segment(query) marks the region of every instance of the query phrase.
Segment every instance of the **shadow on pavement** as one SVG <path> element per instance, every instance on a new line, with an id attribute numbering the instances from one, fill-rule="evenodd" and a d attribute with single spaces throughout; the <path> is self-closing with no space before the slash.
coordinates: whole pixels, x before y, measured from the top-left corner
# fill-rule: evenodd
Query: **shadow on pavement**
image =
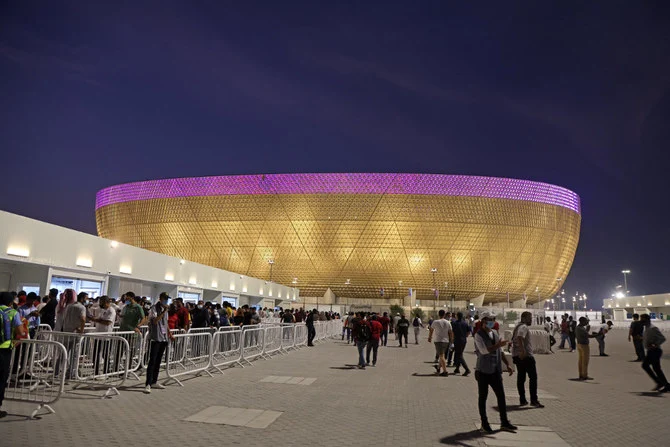
<path id="1" fill-rule="evenodd" d="M 459 433 L 440 439 L 440 443 L 445 445 L 468 446 L 472 446 L 473 444 L 466 441 L 471 441 L 478 438 L 483 437 L 479 430 L 476 429 L 468 432 Z"/>
<path id="2" fill-rule="evenodd" d="M 352 370 L 357 369 L 357 365 L 346 365 L 344 366 L 331 366 L 330 369 L 348 370 Z"/>
<path id="3" fill-rule="evenodd" d="M 413 372 L 412 376 L 419 377 L 443 377 L 445 376 L 440 376 L 437 374 L 433 373 L 426 374 L 414 373 Z"/>
<path id="4" fill-rule="evenodd" d="M 509 412 L 520 411 L 535 409 L 535 407 L 529 406 L 512 405 L 508 405 L 507 407 L 507 411 Z M 495 411 L 499 412 L 499 407 L 495 406 L 493 407 Z"/>
<path id="5" fill-rule="evenodd" d="M 570 378 L 567 380 L 575 382 L 591 384 L 595 384 L 596 383 L 592 380 L 582 380 L 578 378 Z"/>
<path id="6" fill-rule="evenodd" d="M 664 397 L 664 393 L 662 393 L 655 391 L 648 391 L 646 392 L 631 392 L 631 394 L 635 394 L 642 397 Z"/>

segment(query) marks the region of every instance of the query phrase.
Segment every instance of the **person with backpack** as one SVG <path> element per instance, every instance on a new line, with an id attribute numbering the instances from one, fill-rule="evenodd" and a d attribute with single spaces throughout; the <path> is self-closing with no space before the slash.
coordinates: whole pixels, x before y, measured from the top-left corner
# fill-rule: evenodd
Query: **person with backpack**
<path id="1" fill-rule="evenodd" d="M 595 338 L 598 343 L 599 347 L 599 356 L 609 356 L 605 352 L 605 334 L 611 329 L 613 325 L 612 321 L 607 321 L 607 323 L 602 325 L 601 326 Z"/>
<path id="2" fill-rule="evenodd" d="M 405 347 L 408 348 L 408 334 L 410 323 L 403 313 L 399 318 L 397 325 L 397 333 L 399 342 L 399 346 L 402 347 L 402 341 L 404 336 L 405 342 Z"/>
<path id="3" fill-rule="evenodd" d="M 6 417 L 8 412 L 1 410 L 5 395 L 5 391 L 10 373 L 10 364 L 15 341 L 26 336 L 19 314 L 16 310 L 10 307 L 14 299 L 13 295 L 9 292 L 1 292 L 0 295 L 0 418 Z"/>
<path id="4" fill-rule="evenodd" d="M 421 320 L 418 316 L 415 316 L 414 321 L 413 319 L 412 325 L 414 330 L 415 344 L 419 344 L 419 336 L 421 329 L 425 327 L 424 326 Z"/>

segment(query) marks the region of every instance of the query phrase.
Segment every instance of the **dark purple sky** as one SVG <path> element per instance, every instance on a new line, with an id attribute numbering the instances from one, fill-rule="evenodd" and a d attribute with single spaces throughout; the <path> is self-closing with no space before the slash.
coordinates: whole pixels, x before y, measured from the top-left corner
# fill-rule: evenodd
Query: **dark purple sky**
<path id="1" fill-rule="evenodd" d="M 621 268 L 631 268 L 630 292 L 644 294 L 670 292 L 670 155 L 670 9 L 667 2 L 491 2 L 485 7 L 455 2 L 269 2 L 175 1 L 136 2 L 28 1 L 4 1 L 0 7 L 0 149 L 7 178 L 0 194 L 0 209 L 95 234 L 94 200 L 97 189 L 122 182 L 169 177 L 278 172 L 416 172 L 485 175 L 539 180 L 568 187 L 581 195 L 583 211 L 582 235 L 565 293 L 585 292 L 593 298 L 606 298 L 622 279 Z"/>

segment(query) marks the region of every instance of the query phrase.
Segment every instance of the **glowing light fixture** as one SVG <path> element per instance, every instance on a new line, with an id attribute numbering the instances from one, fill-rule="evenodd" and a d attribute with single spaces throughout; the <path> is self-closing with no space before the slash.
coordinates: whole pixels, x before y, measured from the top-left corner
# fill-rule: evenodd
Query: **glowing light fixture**
<path id="1" fill-rule="evenodd" d="M 194 285 L 196 284 L 196 277 L 194 276 L 189 279 L 189 284 Z"/>
<path id="2" fill-rule="evenodd" d="M 76 265 L 78 266 L 90 268 L 92 267 L 92 260 L 91 258 L 83 257 L 78 257 L 76 261 Z"/>
<path id="3" fill-rule="evenodd" d="M 132 274 L 132 267 L 128 265 L 121 265 L 119 269 L 120 273 L 127 274 Z"/>
<path id="4" fill-rule="evenodd" d="M 218 282 L 216 281 L 212 281 L 211 286 L 213 288 L 218 288 Z"/>
<path id="5" fill-rule="evenodd" d="M 174 275 L 171 273 L 166 273 L 164 279 L 168 281 L 174 281 Z"/>
<path id="6" fill-rule="evenodd" d="M 30 252 L 28 248 L 23 247 L 19 247 L 9 246 L 7 250 L 7 254 L 9 255 L 21 257 L 29 257 Z"/>
<path id="7" fill-rule="evenodd" d="M 110 243 L 110 247 L 113 248 L 117 248 L 119 244 L 120 243 L 114 240 L 113 239 Z"/>
<path id="8" fill-rule="evenodd" d="M 184 265 L 186 261 L 185 259 L 181 259 L 180 262 L 181 265 Z"/>

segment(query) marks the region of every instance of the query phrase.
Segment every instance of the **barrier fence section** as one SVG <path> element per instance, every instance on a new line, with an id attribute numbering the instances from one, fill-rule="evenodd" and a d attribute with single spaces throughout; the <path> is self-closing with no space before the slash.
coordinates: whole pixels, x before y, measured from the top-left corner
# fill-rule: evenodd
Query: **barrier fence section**
<path id="1" fill-rule="evenodd" d="M 274 325 L 270 326 L 265 326 L 263 330 L 264 331 L 263 340 L 263 357 L 270 358 L 272 354 L 281 353 L 284 344 L 284 340 L 282 337 L 284 328 L 279 326 Z"/>
<path id="2" fill-rule="evenodd" d="M 200 332 L 198 333 L 191 333 L 174 335 L 168 346 L 168 358 L 166 368 L 166 372 L 168 379 L 165 383 L 173 381 L 183 387 L 179 377 L 192 374 L 199 375 L 204 372 L 212 377 L 208 370 L 210 368 L 212 357 L 212 334 L 209 332 Z"/>
<path id="3" fill-rule="evenodd" d="M 295 332 L 294 339 L 294 347 L 301 347 L 307 345 L 307 326 L 304 324 L 296 324 L 294 331 Z"/>
<path id="4" fill-rule="evenodd" d="M 67 356 L 65 347 L 60 343 L 49 340 L 23 340 L 15 346 L 10 362 L 10 374 L 5 391 L 5 400 L 38 404 L 37 408 L 32 412 L 30 417 L 32 420 L 43 407 L 51 413 L 56 413 L 52 406 L 60 397 L 64 390 L 64 375 L 57 376 L 56 371 L 65 369 L 65 363 Z M 52 361 L 48 362 L 42 361 L 37 363 L 37 356 L 45 352 L 50 352 Z"/>
<path id="5" fill-rule="evenodd" d="M 281 328 L 283 332 L 281 340 L 281 351 L 285 353 L 291 349 L 295 348 L 295 327 L 301 324 L 295 323 L 287 327 Z M 287 334 L 289 336 L 283 336 Z"/>
<path id="6" fill-rule="evenodd" d="M 119 395 L 118 388 L 125 382 L 129 366 L 129 344 L 126 338 L 110 333 L 84 334 L 80 339 L 74 378 L 70 380 L 78 382 L 74 389 L 80 386 L 87 386 L 96 388 L 100 386 L 108 388 L 102 398 L 109 397 L 112 393 Z"/>
<path id="7" fill-rule="evenodd" d="M 212 341 L 212 356 L 210 369 L 214 369 L 223 374 L 222 368 L 234 364 L 244 367 L 241 362 L 242 358 L 242 348 L 243 340 L 242 335 L 243 331 L 239 329 L 235 330 L 230 330 L 222 328 L 214 334 Z"/>
<path id="8" fill-rule="evenodd" d="M 243 336 L 242 360 L 251 365 L 251 360 L 263 356 L 264 340 L 264 329 L 261 327 L 254 327 L 252 328 L 244 328 L 242 338 Z"/>

